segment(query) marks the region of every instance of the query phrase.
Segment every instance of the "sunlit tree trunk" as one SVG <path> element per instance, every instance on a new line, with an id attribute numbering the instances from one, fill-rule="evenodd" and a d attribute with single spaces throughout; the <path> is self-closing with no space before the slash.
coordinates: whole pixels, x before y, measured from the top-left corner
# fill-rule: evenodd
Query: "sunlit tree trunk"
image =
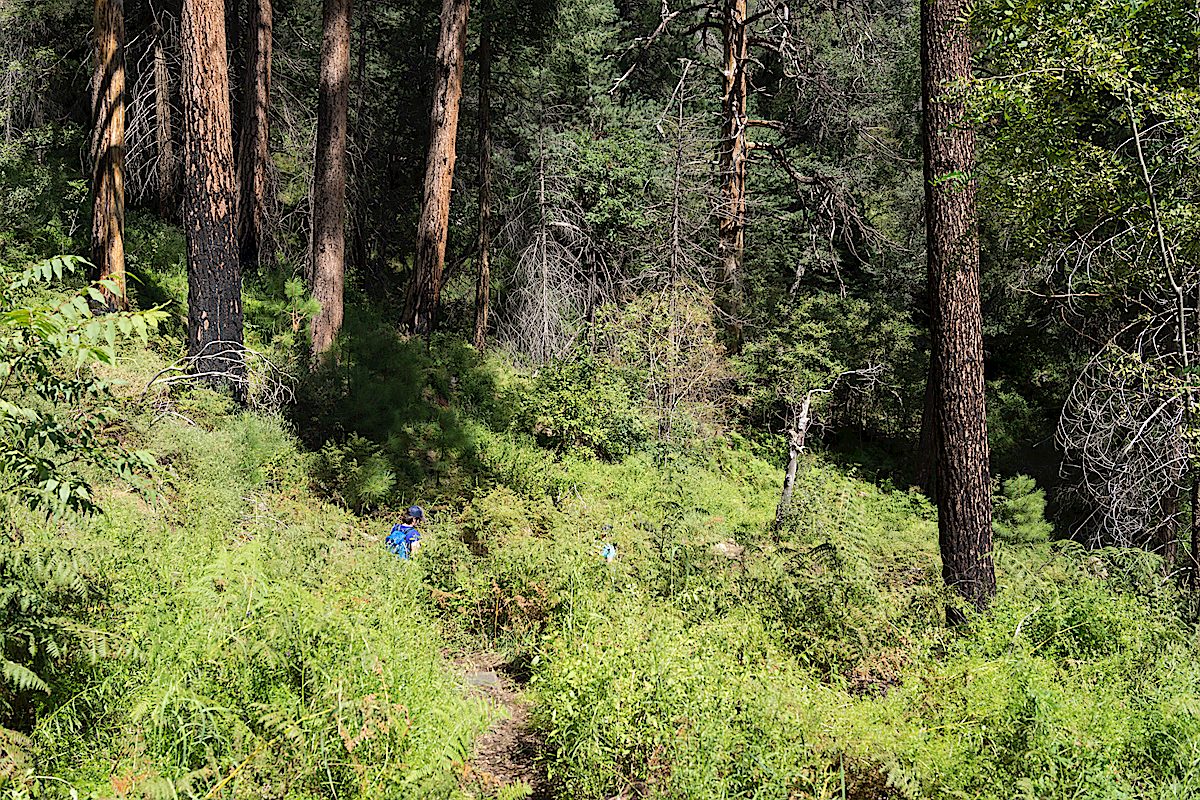
<path id="1" fill-rule="evenodd" d="M 123 234 L 124 228 L 125 93 L 123 0 L 95 0 L 94 16 L 96 60 L 92 102 L 94 127 L 91 145 L 93 209 L 91 247 L 95 278 L 112 281 L 113 289 L 104 289 L 105 305 L 110 311 L 127 307 Z"/>
<path id="2" fill-rule="evenodd" d="M 440 33 L 435 72 L 429 148 L 427 156 L 423 198 L 418 225 L 415 264 L 402 323 L 410 332 L 426 334 L 434 329 L 440 295 L 447 237 L 457 130 L 465 54 L 469 0 L 443 0 Z"/>
<path id="3" fill-rule="evenodd" d="M 329 350 L 342 325 L 345 272 L 345 211 L 347 124 L 350 63 L 351 0 L 324 0 L 323 36 L 318 107 L 317 145 L 313 195 L 313 258 L 311 273 L 313 295 L 320 304 L 320 311 L 314 319 L 311 330 L 313 352 L 319 355 Z"/>
<path id="4" fill-rule="evenodd" d="M 742 326 L 742 274 L 746 221 L 746 185 L 749 144 L 747 131 L 748 69 L 749 44 L 747 20 L 747 0 L 725 0 L 723 11 L 723 56 L 722 127 L 719 157 L 720 181 L 720 206 L 718 216 L 718 259 L 717 302 L 733 347 L 737 348 L 740 342 Z"/>
<path id="5" fill-rule="evenodd" d="M 474 330 L 474 343 L 477 348 L 482 349 L 486 346 L 490 298 L 491 180 L 490 88 L 491 78 L 491 37 L 489 9 L 485 0 L 480 10 L 481 28 L 479 51 L 479 109 L 478 176 L 479 238 Z"/>
<path id="6" fill-rule="evenodd" d="M 975 135 L 966 114 L 965 93 L 971 74 L 970 0 L 923 0 L 921 24 L 922 91 L 924 114 L 924 163 L 928 272 L 932 305 L 934 442 L 937 455 L 935 479 L 943 578 L 949 587 L 978 609 L 987 608 L 996 592 L 993 561 L 988 441 L 986 428 L 978 237 L 976 224 Z M 952 607 L 947 611 L 950 623 L 962 621 L 961 611 Z"/>
<path id="7" fill-rule="evenodd" d="M 240 184 L 238 237 L 240 262 L 243 271 L 258 267 L 263 245 L 263 229 L 267 205 L 269 142 L 268 122 L 272 51 L 272 0 L 249 0 L 249 10 L 243 105 L 243 121 L 240 134 L 238 163 Z"/>
<path id="8" fill-rule="evenodd" d="M 160 215 L 166 217 L 175 214 L 177 177 L 175 159 L 173 124 L 173 113 L 170 96 L 171 86 L 165 47 L 166 30 L 156 22 L 153 60 L 154 64 L 155 117 L 156 135 L 156 174 L 158 210 Z"/>
<path id="9" fill-rule="evenodd" d="M 242 391 L 243 357 L 243 318 L 240 269 L 235 238 L 236 193 L 231 132 L 224 7 L 221 0 L 184 0 L 181 29 L 183 57 L 182 99 L 185 139 L 184 230 L 187 242 L 188 282 L 188 350 L 195 372 L 209 376 L 214 382 L 229 384 L 237 394 Z"/>

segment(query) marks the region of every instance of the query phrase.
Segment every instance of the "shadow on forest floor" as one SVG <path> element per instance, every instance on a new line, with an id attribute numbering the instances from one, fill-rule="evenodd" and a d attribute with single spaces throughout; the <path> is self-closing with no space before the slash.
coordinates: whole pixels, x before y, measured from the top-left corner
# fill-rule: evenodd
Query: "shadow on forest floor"
<path id="1" fill-rule="evenodd" d="M 478 460 L 474 433 L 482 425 L 497 431 L 508 428 L 517 411 L 515 399 L 500 384 L 500 374 L 470 345 L 454 337 L 436 335 L 431 339 L 404 336 L 374 309 L 349 305 L 334 356 L 302 379 L 292 417 L 301 438 L 312 451 L 340 443 L 366 440 L 387 462 L 397 486 L 419 489 L 425 497 L 463 497 L 475 483 L 488 478 L 486 467 Z"/>

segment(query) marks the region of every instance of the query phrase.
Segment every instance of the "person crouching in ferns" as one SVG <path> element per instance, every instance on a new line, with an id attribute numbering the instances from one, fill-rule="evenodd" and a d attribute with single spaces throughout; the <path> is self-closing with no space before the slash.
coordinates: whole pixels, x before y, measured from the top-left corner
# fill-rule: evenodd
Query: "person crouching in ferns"
<path id="1" fill-rule="evenodd" d="M 425 520 L 424 510 L 418 506 L 411 506 L 402 516 L 400 523 L 395 524 L 386 538 L 385 542 L 390 552 L 402 559 L 409 559 L 419 551 L 421 535 L 416 525 Z"/>

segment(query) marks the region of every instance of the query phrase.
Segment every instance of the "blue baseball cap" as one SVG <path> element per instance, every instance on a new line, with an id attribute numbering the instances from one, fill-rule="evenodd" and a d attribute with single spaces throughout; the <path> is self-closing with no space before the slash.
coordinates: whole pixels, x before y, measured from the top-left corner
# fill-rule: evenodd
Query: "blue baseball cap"
<path id="1" fill-rule="evenodd" d="M 415 519 L 424 519 L 424 512 L 422 508 L 418 506 L 412 506 L 407 509 L 407 515 Z"/>

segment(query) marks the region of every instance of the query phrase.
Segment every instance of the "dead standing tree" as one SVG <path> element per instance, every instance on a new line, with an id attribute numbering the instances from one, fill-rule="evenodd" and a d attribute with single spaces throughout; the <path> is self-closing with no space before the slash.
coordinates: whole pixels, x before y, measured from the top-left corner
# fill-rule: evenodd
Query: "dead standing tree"
<path id="1" fill-rule="evenodd" d="M 1194 202 L 1194 176 L 1188 166 L 1189 140 L 1195 124 L 1184 119 L 1165 119 L 1146 129 L 1139 122 L 1140 111 L 1130 93 L 1125 96 L 1130 138 L 1113 154 L 1125 162 L 1126 182 L 1116 196 L 1117 203 L 1085 230 L 1073 232 L 1068 245 L 1048 256 L 1042 267 L 1049 281 L 1061 276 L 1064 284 L 1054 295 L 1080 314 L 1094 297 L 1103 299 L 1107 314 L 1129 320 L 1099 348 L 1080 375 L 1066 400 L 1058 428 L 1058 442 L 1064 453 L 1063 474 L 1088 511 L 1075 532 L 1093 543 L 1141 547 L 1161 553 L 1165 570 L 1172 571 L 1182 533 L 1185 500 L 1191 508 L 1189 571 L 1193 587 L 1200 588 L 1200 461 L 1196 435 L 1197 392 L 1195 347 L 1200 331 L 1200 269 L 1181 255 L 1196 246 L 1195 233 L 1181 212 Z"/>
<path id="2" fill-rule="evenodd" d="M 805 53 L 795 45 L 795 23 L 787 0 L 770 1 L 752 8 L 747 0 L 711 0 L 674 9 L 664 0 L 656 30 L 631 42 L 625 54 L 634 53 L 632 62 L 610 90 L 615 92 L 637 68 L 658 39 L 673 33 L 689 37 L 699 35 L 701 48 L 709 47 L 709 32 L 720 32 L 717 68 L 721 78 L 721 120 L 716 162 L 719 191 L 713 214 L 716 220 L 716 272 L 712 288 L 731 349 L 740 349 L 744 323 L 743 282 L 750 199 L 748 184 L 751 164 L 763 159 L 785 173 L 798 194 L 813 212 L 813 241 L 827 240 L 831 253 L 835 242 L 844 242 L 851 253 L 856 254 L 855 239 L 881 243 L 882 238 L 857 210 L 858 202 L 840 180 L 829 175 L 804 173 L 796 167 L 781 139 L 789 125 L 782 121 L 754 118 L 751 113 L 758 89 L 753 82 L 753 67 L 759 54 L 769 52 L 783 67 L 785 75 L 793 77 L 803 72 L 796 62 L 805 60 Z M 768 132 L 776 141 L 757 141 L 750 134 L 755 129 Z M 836 269 L 837 257 L 830 258 Z"/>
<path id="3" fill-rule="evenodd" d="M 127 45 L 131 78 L 127 88 L 126 179 L 127 198 L 136 203 L 156 203 L 160 216 L 171 217 L 176 213 L 179 177 L 179 163 L 175 137 L 177 109 L 171 94 L 178 89 L 173 77 L 181 71 L 176 20 L 161 10 L 155 16 L 148 32 L 133 39 Z"/>
<path id="4" fill-rule="evenodd" d="M 1142 339 L 1125 348 L 1113 344 L 1096 355 L 1078 378 L 1066 400 L 1057 431 L 1058 442 L 1064 453 L 1064 476 L 1091 512 L 1079 527 L 1091 544 L 1154 549 L 1173 562 L 1179 506 L 1192 463 L 1187 431 L 1188 414 L 1186 398 L 1191 389 L 1174 374 L 1171 354 L 1157 354 L 1152 340 Z"/>
<path id="5" fill-rule="evenodd" d="M 788 445 L 788 461 L 779 504 L 776 511 L 775 522 L 776 529 L 783 524 L 791 507 L 799 460 L 807 445 L 808 432 L 817 421 L 817 410 L 814 403 L 824 396 L 832 395 L 842 387 L 848 387 L 850 391 L 867 391 L 878 383 L 884 372 L 884 364 L 875 364 L 860 369 L 843 371 L 837 375 L 825 386 L 809 389 L 788 404 L 788 420 L 786 430 Z"/>
<path id="6" fill-rule="evenodd" d="M 658 418 L 659 438 L 670 441 L 686 406 L 691 414 L 713 414 L 712 397 L 728 377 L 714 323 L 720 312 L 713 304 L 714 239 L 710 221 L 711 208 L 719 200 L 711 175 L 712 140 L 701 118 L 690 116 L 694 61 L 684 59 L 680 79 L 656 127 L 663 140 L 661 166 L 650 186 L 654 201 L 647 208 L 650 232 L 640 257 L 644 269 L 631 281 L 630 288 L 650 300 L 625 306 L 635 317 L 625 321 L 643 333 L 635 353 L 640 367 L 646 371 L 648 396 Z"/>
<path id="7" fill-rule="evenodd" d="M 589 235 L 583 212 L 576 201 L 569 181 L 562 176 L 571 172 L 560 168 L 560 160 L 573 158 L 574 150 L 565 142 L 556 142 L 560 147 L 551 148 L 551 134 L 543 130 L 538 134 L 537 157 L 530 178 L 530 186 L 512 204 L 503 233 L 509 251 L 516 254 L 516 263 L 504 320 L 496 331 L 507 345 L 535 363 L 543 363 L 566 353 L 575 341 L 608 282 L 596 278 L 605 274 L 603 257 Z"/>

